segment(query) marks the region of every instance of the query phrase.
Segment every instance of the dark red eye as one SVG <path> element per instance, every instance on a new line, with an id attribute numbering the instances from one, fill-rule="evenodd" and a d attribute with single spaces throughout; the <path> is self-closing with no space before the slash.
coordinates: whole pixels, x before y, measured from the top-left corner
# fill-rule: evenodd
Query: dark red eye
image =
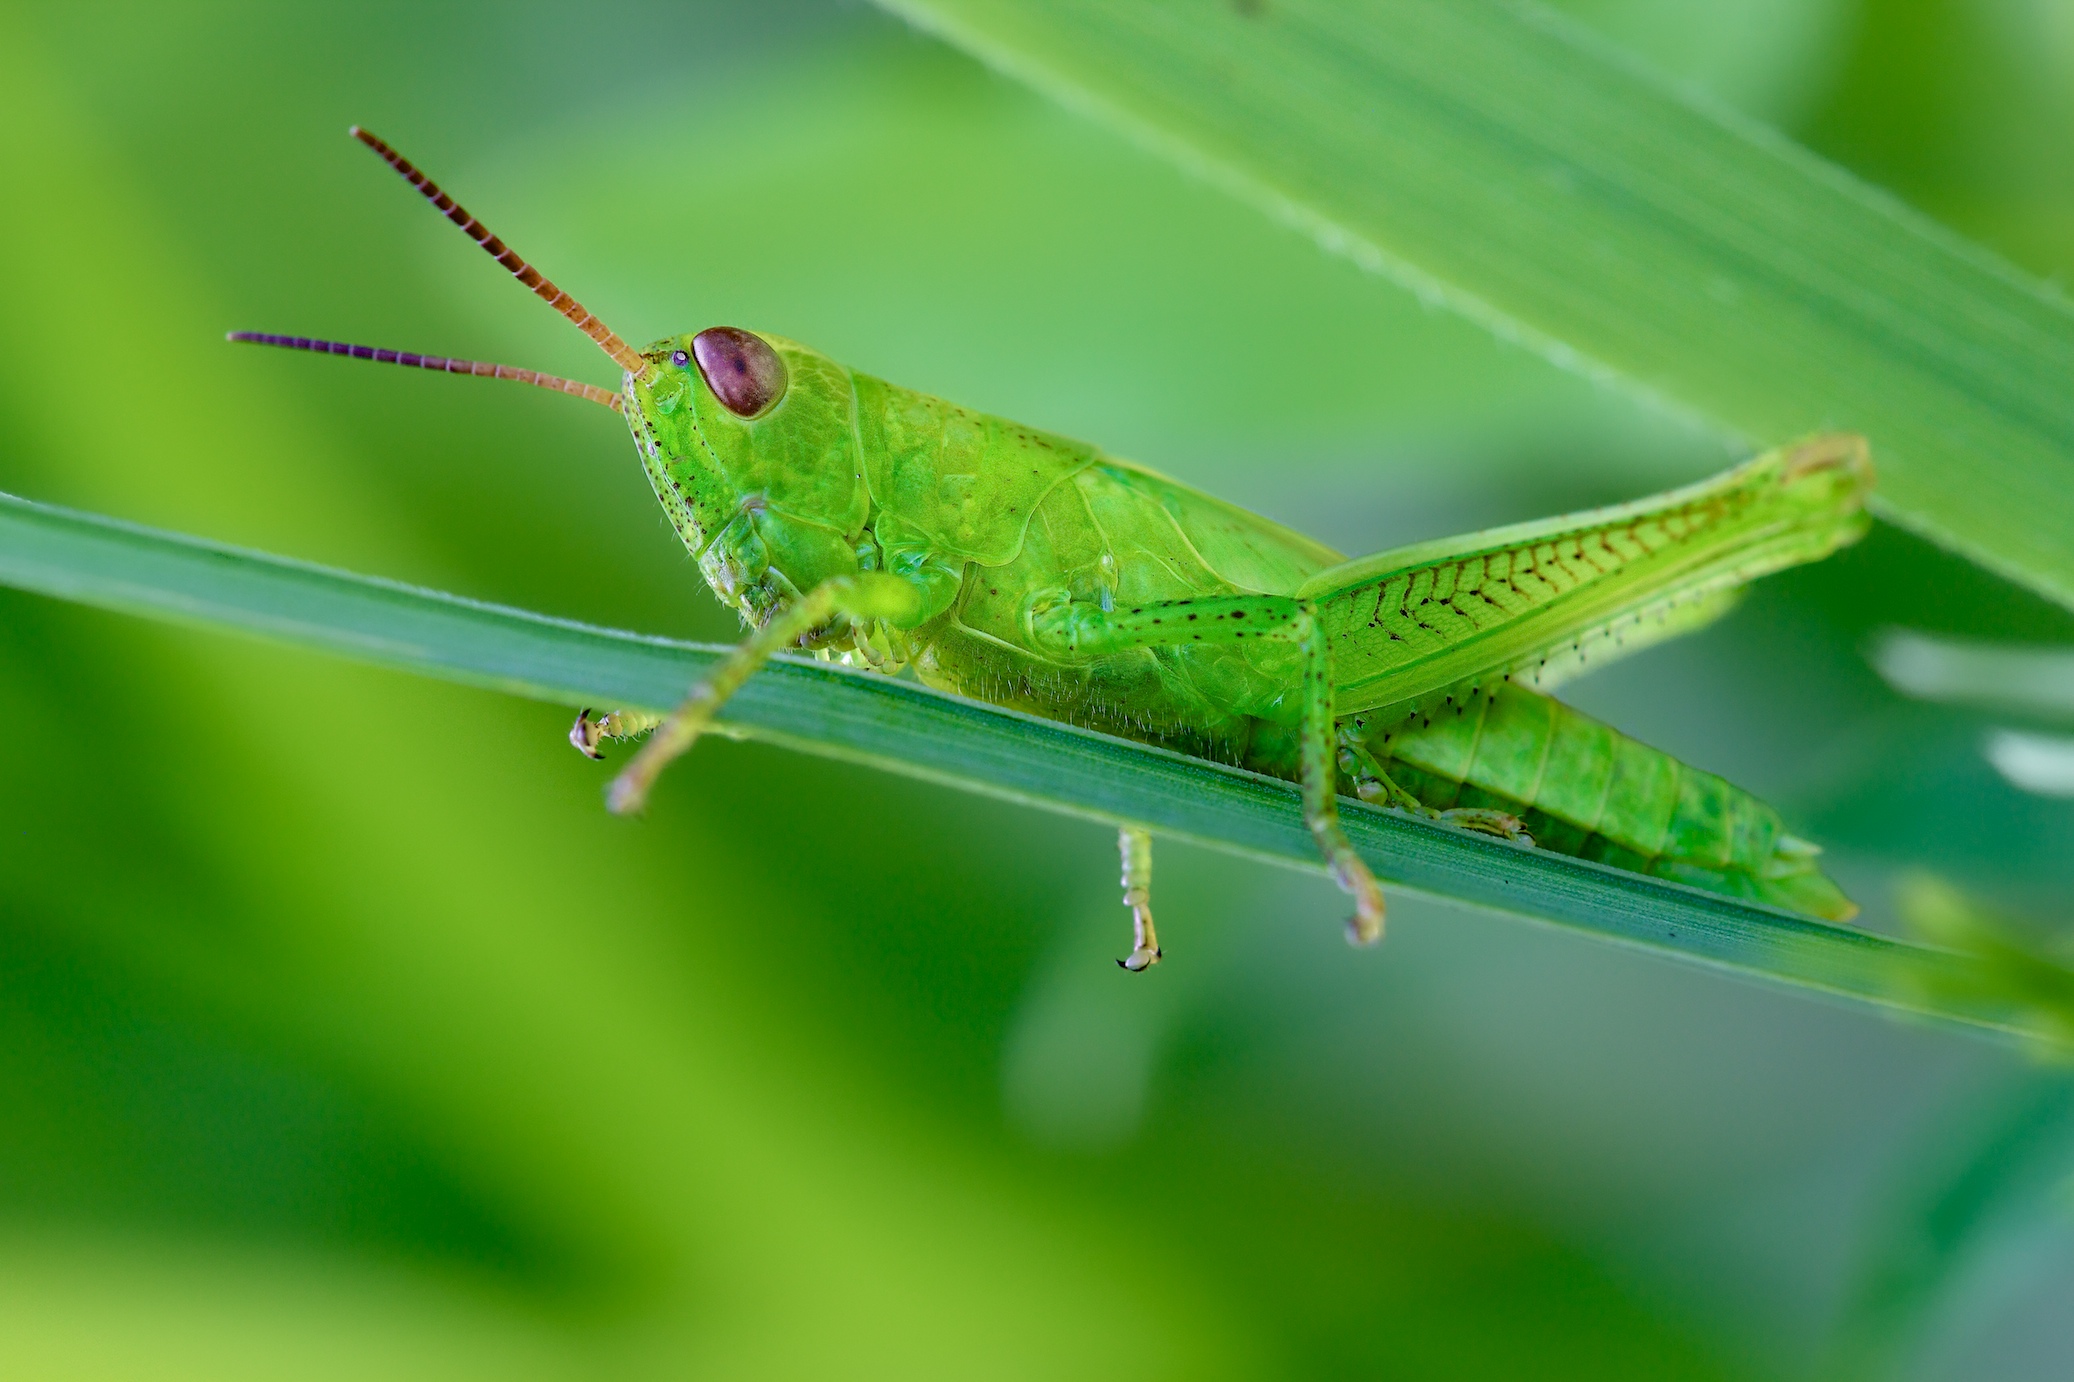
<path id="1" fill-rule="evenodd" d="M 737 416 L 752 418 L 767 410 L 783 395 L 787 381 L 785 366 L 773 348 L 749 331 L 730 327 L 714 327 L 700 332 L 692 341 L 692 352 L 703 378 L 721 403 Z"/>

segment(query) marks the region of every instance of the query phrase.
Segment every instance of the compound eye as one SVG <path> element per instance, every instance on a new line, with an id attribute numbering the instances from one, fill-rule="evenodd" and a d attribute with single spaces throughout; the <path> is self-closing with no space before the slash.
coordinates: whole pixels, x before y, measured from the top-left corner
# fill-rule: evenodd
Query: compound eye
<path id="1" fill-rule="evenodd" d="M 751 332 L 733 327 L 714 327 L 701 332 L 692 341 L 692 352 L 703 378 L 721 403 L 738 417 L 752 418 L 768 410 L 784 393 L 787 382 L 785 366 L 773 348 Z"/>

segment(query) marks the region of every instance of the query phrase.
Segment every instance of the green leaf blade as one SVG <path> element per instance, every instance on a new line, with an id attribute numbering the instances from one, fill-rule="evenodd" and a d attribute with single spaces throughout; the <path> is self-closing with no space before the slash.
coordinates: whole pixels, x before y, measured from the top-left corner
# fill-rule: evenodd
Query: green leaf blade
<path id="1" fill-rule="evenodd" d="M 592 627 L 174 535 L 0 495 L 0 584 L 149 617 L 244 631 L 369 662 L 563 704 L 670 706 L 722 650 Z M 812 660 L 783 658 L 753 679 L 728 707 L 727 732 L 1082 817 L 1137 823 L 1214 848 L 1315 871 L 1321 867 L 1290 784 Z M 1972 960 L 1344 802 L 1347 834 L 1382 878 L 1402 887 L 1561 926 L 1677 958 L 1993 1030 L 2036 1034 L 2036 1019 L 1968 976 Z"/>
<path id="2" fill-rule="evenodd" d="M 1277 0 L 1242 7 L 1225 0 L 885 0 L 889 8 L 1135 136 L 1313 233 L 1326 245 L 1557 359 L 1761 443 L 1839 427 L 1870 435 L 1882 475 L 1879 512 L 2063 603 L 2074 604 L 2074 313 L 2058 295 L 1767 130 L 1695 102 L 1541 11 L 1484 0 Z"/>

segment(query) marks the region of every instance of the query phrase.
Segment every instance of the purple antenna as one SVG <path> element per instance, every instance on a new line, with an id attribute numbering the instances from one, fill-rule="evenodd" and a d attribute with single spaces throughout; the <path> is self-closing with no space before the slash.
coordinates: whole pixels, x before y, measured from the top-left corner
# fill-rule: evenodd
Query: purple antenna
<path id="1" fill-rule="evenodd" d="M 397 151 L 374 134 L 356 125 L 348 132 L 379 155 L 451 221 L 536 294 L 572 322 L 627 371 L 638 377 L 650 371 L 650 362 L 563 290 L 548 280 Z"/>
<path id="2" fill-rule="evenodd" d="M 326 354 L 457 374 L 508 380 L 577 396 L 619 412 L 623 408 L 620 395 L 597 386 L 528 369 L 494 363 L 413 353 L 326 340 L 252 332 L 231 332 L 227 340 Z"/>

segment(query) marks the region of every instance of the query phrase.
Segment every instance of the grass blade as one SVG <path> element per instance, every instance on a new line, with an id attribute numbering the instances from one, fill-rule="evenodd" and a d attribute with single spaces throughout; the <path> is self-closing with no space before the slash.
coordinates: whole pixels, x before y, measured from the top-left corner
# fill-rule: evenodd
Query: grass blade
<path id="1" fill-rule="evenodd" d="M 1892 688 L 1916 699 L 1965 706 L 2056 722 L 2074 721 L 2074 649 L 2010 644 L 1937 637 L 1907 630 L 1894 630 L 1885 635 L 1871 652 L 1872 663 Z"/>
<path id="2" fill-rule="evenodd" d="M 0 584 L 155 618 L 244 631 L 349 657 L 563 704 L 669 706 L 721 650 L 582 625 L 237 549 L 0 495 Z M 806 659 L 782 659 L 752 681 L 727 710 L 728 732 L 1105 822 L 1127 820 L 1216 848 L 1313 870 L 1320 867 L 1290 784 Z M 1347 833 L 1383 879 L 1403 887 L 1568 927 L 1661 953 L 1977 1026 L 2037 1034 L 2042 1025 L 2018 1001 L 2002 999 L 1969 958 L 1895 941 L 1344 802 Z"/>
<path id="3" fill-rule="evenodd" d="M 1461 0 L 886 0 L 887 7 L 1138 138 L 1312 233 L 1325 245 L 1566 364 L 1620 383 L 1760 443 L 1832 427 L 1868 433 L 1882 469 L 1879 512 L 2061 602 L 2074 605 L 2074 313 L 2062 298 L 1772 133 L 1697 103 L 1533 5 Z"/>
<path id="4" fill-rule="evenodd" d="M 1900 1162 L 1896 1189 L 1865 1249 L 1830 1346 L 1830 1359 L 1819 1375 L 1849 1382 L 1900 1377 L 1955 1295 L 1979 1269 L 1998 1238 L 2015 1237 L 2051 1219 L 2074 1156 L 2074 1083 L 2063 1068 L 2027 1071 L 1985 1100 L 1974 1095 L 1939 1119 Z"/>

